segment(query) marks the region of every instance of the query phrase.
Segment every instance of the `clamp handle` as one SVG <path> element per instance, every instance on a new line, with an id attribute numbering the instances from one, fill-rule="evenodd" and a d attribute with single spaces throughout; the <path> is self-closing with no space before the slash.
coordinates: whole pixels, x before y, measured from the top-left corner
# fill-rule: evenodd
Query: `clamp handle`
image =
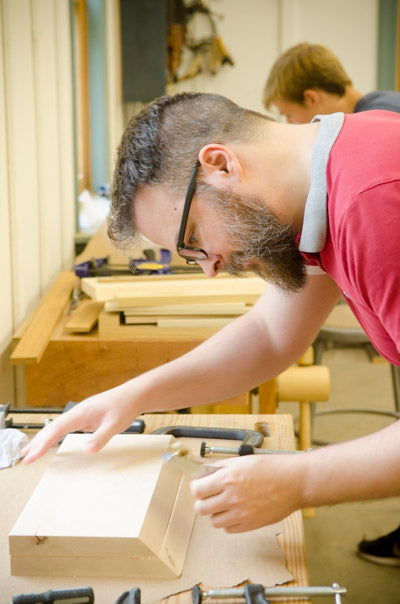
<path id="1" fill-rule="evenodd" d="M 76 604 L 94 604 L 94 593 L 92 587 L 87 587 L 85 588 L 77 588 L 57 590 L 49 590 L 45 592 L 39 593 L 24 594 L 13 596 L 12 604 L 52 604 L 63 601 L 68 604 L 68 602 Z"/>
<path id="2" fill-rule="evenodd" d="M 244 595 L 246 604 L 270 604 L 270 601 L 265 598 L 265 587 L 261 584 L 246 584 L 244 587 Z"/>
<path id="3" fill-rule="evenodd" d="M 176 426 L 167 426 L 159 428 L 153 431 L 152 434 L 170 434 L 176 437 L 208 438 L 215 439 L 238 440 L 242 441 L 242 444 L 247 444 L 255 447 L 259 447 L 263 444 L 264 436 L 261 432 L 246 429 L 226 428 L 201 427 L 191 426 Z"/>
<path id="4" fill-rule="evenodd" d="M 117 600 L 115 604 L 141 604 L 141 593 L 140 588 L 134 588 L 129 591 L 127 591 L 121 594 Z"/>

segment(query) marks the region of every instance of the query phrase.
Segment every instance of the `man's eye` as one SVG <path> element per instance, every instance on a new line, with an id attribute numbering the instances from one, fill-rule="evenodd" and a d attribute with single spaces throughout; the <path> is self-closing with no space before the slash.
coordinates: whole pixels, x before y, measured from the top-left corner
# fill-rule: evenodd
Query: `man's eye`
<path id="1" fill-rule="evenodd" d="M 195 247 L 198 243 L 198 241 L 193 231 L 192 231 L 189 236 L 188 241 L 188 245 Z"/>

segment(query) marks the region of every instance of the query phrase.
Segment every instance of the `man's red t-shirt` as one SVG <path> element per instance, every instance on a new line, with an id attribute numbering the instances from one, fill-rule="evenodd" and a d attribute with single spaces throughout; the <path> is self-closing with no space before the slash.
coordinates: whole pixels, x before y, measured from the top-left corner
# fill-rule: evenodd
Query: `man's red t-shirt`
<path id="1" fill-rule="evenodd" d="M 383 111 L 369 111 L 361 113 L 346 115 L 334 141 L 326 163 L 326 191 L 325 200 L 327 212 L 325 225 L 316 225 L 326 231 L 325 241 L 319 251 L 300 249 L 308 261 L 319 264 L 337 283 L 351 308 L 376 349 L 392 363 L 400 365 L 400 114 Z M 322 124 L 324 115 L 319 118 Z"/>

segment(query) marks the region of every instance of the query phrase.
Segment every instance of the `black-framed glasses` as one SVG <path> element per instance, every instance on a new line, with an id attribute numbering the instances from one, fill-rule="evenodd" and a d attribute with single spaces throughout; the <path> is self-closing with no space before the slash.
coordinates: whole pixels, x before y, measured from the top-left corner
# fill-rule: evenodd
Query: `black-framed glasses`
<path id="1" fill-rule="evenodd" d="M 177 244 L 177 253 L 186 260 L 186 264 L 195 264 L 197 260 L 205 260 L 209 257 L 205 250 L 185 245 L 184 240 L 189 212 L 196 187 L 196 178 L 198 169 L 201 163 L 197 160 L 191 174 L 186 194 L 178 237 Z"/>

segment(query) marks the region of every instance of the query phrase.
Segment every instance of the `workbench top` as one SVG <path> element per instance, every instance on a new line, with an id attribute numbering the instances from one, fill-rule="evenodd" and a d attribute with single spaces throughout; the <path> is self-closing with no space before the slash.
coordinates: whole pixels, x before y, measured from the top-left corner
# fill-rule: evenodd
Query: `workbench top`
<path id="1" fill-rule="evenodd" d="M 13 595 L 47 590 L 90 585 L 94 591 L 96 604 L 113 604 L 121 593 L 134 587 L 129 580 L 124 579 L 74 578 L 11 577 L 9 571 L 8 534 L 55 453 L 56 449 L 52 448 L 45 456 L 33 464 L 26 466 L 20 463 L 12 468 L 7 468 L 0 471 L 0 503 L 2 512 L 0 516 L 0 593 L 3 601 L 11 601 Z M 261 415 L 239 414 L 232 415 L 188 414 L 159 414 L 142 415 L 146 427 L 145 432 L 149 433 L 162 426 L 173 425 L 187 425 L 211 427 L 255 429 L 256 422 L 266 422 L 269 426 L 271 434 L 264 442 L 264 446 L 273 449 L 293 449 L 295 445 L 292 415 Z M 305 586 L 309 585 L 306 563 L 302 515 L 300 511 L 291 515 L 283 521 L 283 530 L 278 539 L 286 558 L 287 568 L 295 578 L 288 586 Z M 190 592 L 180 594 L 166 598 L 163 602 L 170 604 L 185 604 L 191 602 Z M 39 421 L 36 414 L 33 419 L 18 416 L 18 421 Z M 279 600 L 287 604 L 293 600 Z"/>

